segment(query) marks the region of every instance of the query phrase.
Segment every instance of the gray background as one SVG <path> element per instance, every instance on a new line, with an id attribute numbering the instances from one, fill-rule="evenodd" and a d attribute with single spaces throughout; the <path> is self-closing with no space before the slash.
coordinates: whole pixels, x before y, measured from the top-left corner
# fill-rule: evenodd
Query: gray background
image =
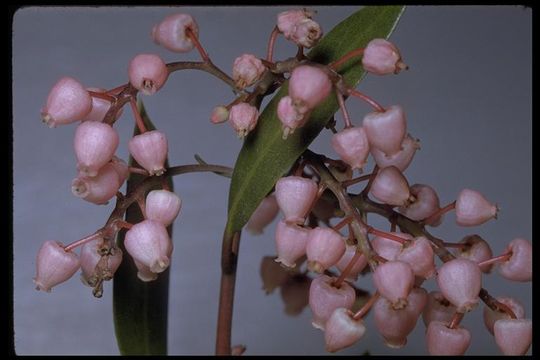
<path id="1" fill-rule="evenodd" d="M 35 255 L 42 242 L 51 238 L 68 243 L 91 233 L 103 225 L 113 205 L 95 206 L 72 196 L 69 183 L 76 174 L 72 142 L 75 125 L 49 129 L 40 122 L 39 113 L 51 86 L 63 75 L 74 76 L 87 86 L 111 88 L 126 82 L 128 61 L 140 52 L 158 53 L 167 61 L 198 59 L 196 52 L 179 56 L 154 45 L 149 36 L 152 26 L 174 10 L 192 14 L 200 26 L 200 38 L 215 63 L 230 74 L 233 58 L 247 51 L 264 57 L 267 38 L 282 7 L 203 7 L 176 9 L 162 7 L 86 8 L 24 8 L 15 14 L 13 30 L 14 180 L 14 292 L 15 342 L 17 354 L 118 354 L 112 322 L 112 286 L 108 282 L 103 299 L 95 299 L 77 276 L 46 294 L 34 290 Z M 453 214 L 433 233 L 450 241 L 457 241 L 467 234 L 478 233 L 489 241 L 495 254 L 501 253 L 508 242 L 517 236 L 532 240 L 532 143 L 531 10 L 520 7 L 412 7 L 407 8 L 392 38 L 411 69 L 397 76 L 367 76 L 358 88 L 384 105 L 401 104 L 407 112 L 410 133 L 421 139 L 422 147 L 406 174 L 411 184 L 419 182 L 433 185 L 444 204 L 452 201 L 463 187 L 478 189 L 501 207 L 499 219 L 476 228 L 458 228 Z M 175 189 L 183 200 L 182 214 L 176 221 L 171 279 L 169 344 L 170 354 L 208 354 L 213 353 L 218 291 L 220 238 L 225 221 L 228 180 L 208 174 L 191 174 L 175 178 Z M 171 165 L 191 163 L 196 152 L 209 162 L 232 166 L 241 143 L 227 124 L 216 126 L 209 123 L 209 115 L 214 105 L 230 102 L 233 94 L 225 85 L 203 72 L 176 72 L 158 94 L 143 99 L 156 125 L 169 134 Z M 278 291 L 265 297 L 258 272 L 261 257 L 274 254 L 273 230 L 269 229 L 260 237 L 244 234 L 241 246 L 232 343 L 247 344 L 247 354 L 324 354 L 323 334 L 310 326 L 310 311 L 306 308 L 299 317 L 286 317 Z M 426 354 L 423 324 L 417 326 L 404 350 L 386 348 L 368 316 L 368 332 L 361 342 L 340 354 L 359 354 L 368 349 L 372 354 Z M 484 277 L 484 284 L 494 295 L 513 295 L 524 304 L 528 318 L 532 316 L 532 283 L 512 283 L 495 274 Z M 473 341 L 467 354 L 499 354 L 493 339 L 483 327 L 480 309 L 465 317 L 463 325 L 472 330 Z M 318 20 L 326 32 L 357 8 L 353 7 L 316 7 Z M 133 125 L 129 108 L 117 123 L 121 139 L 118 155 L 127 159 L 127 144 Z M 353 99 L 348 106 L 356 124 L 371 108 Z M 277 41 L 276 60 L 294 55 L 294 47 L 281 38 Z M 317 138 L 313 149 L 332 154 L 328 132 Z M 370 278 L 362 278 L 358 285 L 372 290 Z M 424 285 L 429 291 L 435 287 L 433 279 Z M 388 226 L 374 218 L 373 225 Z"/>

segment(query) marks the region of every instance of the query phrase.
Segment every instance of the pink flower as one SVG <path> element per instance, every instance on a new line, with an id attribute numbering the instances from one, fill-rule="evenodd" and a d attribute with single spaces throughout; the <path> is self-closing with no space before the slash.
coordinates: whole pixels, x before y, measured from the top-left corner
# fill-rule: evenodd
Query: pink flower
<path id="1" fill-rule="evenodd" d="M 334 265 L 338 262 L 345 252 L 346 249 L 344 240 L 338 232 L 330 228 L 317 227 L 309 231 L 309 237 L 306 248 L 306 253 L 308 261 L 308 269 L 315 272 L 320 273 Z"/>
<path id="2" fill-rule="evenodd" d="M 460 327 L 455 329 L 451 329 L 445 324 L 439 321 L 431 321 L 427 327 L 426 338 L 428 351 L 430 355 L 463 355 L 469 347 L 471 339 L 470 333 L 467 329 Z"/>
<path id="3" fill-rule="evenodd" d="M 150 175 L 162 175 L 165 171 L 165 163 L 168 151 L 168 144 L 166 136 L 162 131 L 154 130 L 137 135 L 130 139 L 128 146 L 129 151 L 138 164 L 148 171 Z"/>
<path id="4" fill-rule="evenodd" d="M 366 164 L 370 149 L 368 139 L 365 131 L 363 127 L 351 127 L 343 130 L 333 135 L 331 141 L 332 147 L 342 160 L 351 166 L 352 169 L 362 169 L 365 164 Z"/>
<path id="5" fill-rule="evenodd" d="M 152 220 L 145 220 L 135 225 L 126 232 L 124 244 L 127 251 L 136 261 L 145 266 L 153 273 L 160 273 L 166 270 L 170 263 L 170 258 L 172 251 L 173 245 L 165 227 L 162 223 Z"/>
<path id="6" fill-rule="evenodd" d="M 257 108 L 249 104 L 241 102 L 231 107 L 229 114 L 229 123 L 235 130 L 239 138 L 243 138 L 251 131 L 256 127 L 258 119 L 259 114 Z"/>
<path id="7" fill-rule="evenodd" d="M 131 60 L 128 68 L 129 80 L 132 86 L 139 90 L 146 95 L 152 95 L 164 85 L 168 77 L 168 70 L 164 61 L 158 55 L 152 54 L 139 54 Z"/>
<path id="8" fill-rule="evenodd" d="M 401 56 L 399 50 L 390 42 L 384 39 L 374 39 L 369 42 L 364 51 L 362 63 L 365 70 L 378 75 L 384 75 L 393 73 L 397 74 L 401 70 L 408 68 L 401 60 Z"/>
<path id="9" fill-rule="evenodd" d="M 175 220 L 179 213 L 181 208 L 181 199 L 176 193 L 166 190 L 153 190 L 148 193 L 145 204 L 146 219 L 154 220 L 159 222 L 166 226 L 168 226 Z"/>
<path id="10" fill-rule="evenodd" d="M 492 218 L 496 218 L 498 210 L 497 206 L 489 202 L 482 194 L 477 191 L 468 189 L 463 189 L 458 195 L 455 206 L 456 216 L 456 224 L 463 226 L 472 226 L 481 225 Z"/>
<path id="11" fill-rule="evenodd" d="M 276 200 L 285 217 L 285 221 L 292 223 L 303 224 L 308 211 L 316 197 L 318 190 L 318 185 L 313 180 L 297 176 L 288 176 L 280 179 L 276 182 L 275 189 Z"/>
<path id="12" fill-rule="evenodd" d="M 119 137 L 117 132 L 114 128 L 107 124 L 99 122 L 83 122 L 77 127 L 74 138 L 74 147 L 76 156 L 78 161 L 77 168 L 81 175 L 92 176 L 96 176 L 100 168 L 101 168 L 111 160 L 118 147 L 119 141 Z"/>
<path id="13" fill-rule="evenodd" d="M 198 37 L 198 26 L 194 19 L 189 14 L 178 13 L 167 16 L 158 24 L 153 27 L 152 32 L 152 39 L 158 44 L 163 46 L 170 51 L 182 53 L 184 52 L 188 52 L 193 49 L 194 44 L 190 37 L 186 33 L 187 28 L 193 33 L 195 37 Z"/>
<path id="14" fill-rule="evenodd" d="M 332 284 L 336 279 L 326 275 L 322 275 L 312 280 L 309 293 L 309 304 L 313 314 L 312 325 L 316 328 L 324 330 L 327 321 L 333 313 L 335 309 L 340 308 L 350 309 L 354 303 L 355 297 L 355 292 L 353 288 L 344 281 L 339 288 L 333 286 Z"/>
<path id="15" fill-rule="evenodd" d="M 121 179 L 119 174 L 115 167 L 112 163 L 108 163 L 100 169 L 95 177 L 81 176 L 75 178 L 72 182 L 71 190 L 74 195 L 92 203 L 100 205 L 103 204 L 107 204 L 110 199 L 114 197 L 122 184 L 120 181 Z"/>
<path id="16" fill-rule="evenodd" d="M 309 117 L 308 114 L 300 113 L 297 108 L 293 104 L 293 100 L 290 96 L 282 97 L 278 103 L 277 110 L 277 115 L 282 124 L 283 133 L 282 137 L 284 140 L 298 128 L 304 126 Z"/>
<path id="17" fill-rule="evenodd" d="M 369 141 L 370 146 L 380 150 L 388 156 L 391 156 L 401 151 L 403 142 L 407 134 L 406 129 L 406 120 L 405 115 L 401 106 L 396 105 L 388 107 L 384 112 L 372 112 L 367 114 L 363 120 L 363 126 Z"/>
<path id="18" fill-rule="evenodd" d="M 318 105 L 325 100 L 332 90 L 332 83 L 326 73 L 318 67 L 307 65 L 300 65 L 292 71 L 289 81 L 289 96 L 292 98 L 294 107 L 296 108 L 298 113 L 304 114 L 313 109 Z"/>
<path id="19" fill-rule="evenodd" d="M 42 290 L 48 292 L 55 286 L 66 281 L 73 276 L 80 267 L 80 261 L 77 255 L 71 251 L 65 251 L 61 243 L 54 241 L 46 241 L 41 247 L 38 252 L 36 262 L 36 277 L 33 279 L 37 290 Z"/>
<path id="20" fill-rule="evenodd" d="M 252 85 L 259 80 L 267 68 L 265 67 L 260 59 L 251 54 L 243 54 L 235 59 L 233 66 L 233 79 L 237 87 L 241 89 L 248 87 Z"/>
<path id="21" fill-rule="evenodd" d="M 282 220 L 277 225 L 275 239 L 278 257 L 274 260 L 286 267 L 293 268 L 296 266 L 295 261 L 306 254 L 306 247 L 309 237 L 310 230 L 301 227 L 295 224 L 289 224 Z"/>
<path id="22" fill-rule="evenodd" d="M 52 128 L 61 125 L 72 123 L 84 119 L 90 112 L 92 108 L 92 98 L 86 89 L 76 79 L 69 77 L 63 77 L 55 84 L 49 93 L 46 104 L 42 110 L 41 115 L 43 122 Z"/>

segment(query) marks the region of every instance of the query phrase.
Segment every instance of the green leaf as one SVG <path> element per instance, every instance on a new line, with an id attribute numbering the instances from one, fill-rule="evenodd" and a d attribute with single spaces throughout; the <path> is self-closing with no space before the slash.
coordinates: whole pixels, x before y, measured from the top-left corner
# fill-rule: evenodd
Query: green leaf
<path id="1" fill-rule="evenodd" d="M 143 282 L 137 278 L 137 269 L 132 259 L 128 256 L 123 243 L 126 231 L 122 231 L 118 234 L 117 243 L 124 253 L 123 262 L 115 274 L 113 282 L 113 308 L 116 337 L 121 355 L 167 355 L 168 293 L 169 287 L 169 269 L 159 274 L 157 280 L 150 282 Z M 126 210 L 126 221 L 133 224 L 142 221 L 143 217 L 137 204 L 135 203 Z M 127 194 L 145 177 L 135 174 L 131 174 L 127 183 Z M 151 122 L 141 102 L 140 109 L 142 117 L 148 130 L 154 130 L 155 126 Z M 172 181 L 169 176 L 168 184 L 172 192 L 173 188 Z M 136 162 L 130 157 L 130 166 L 137 166 Z M 172 224 L 168 229 L 169 234 L 172 238 Z M 139 134 L 137 126 L 133 135 Z"/>
<path id="2" fill-rule="evenodd" d="M 277 180 L 285 174 L 321 131 L 339 107 L 335 96 L 330 96 L 318 107 L 313 111 L 308 124 L 298 129 L 284 141 L 282 137 L 281 124 L 276 115 L 277 104 L 280 98 L 287 95 L 288 86 L 286 82 L 260 115 L 257 129 L 246 138 L 235 165 L 229 195 L 228 218 L 226 232 L 230 234 L 241 229 L 261 201 L 271 190 Z M 310 60 L 326 64 L 336 60 L 352 50 L 365 47 L 369 41 L 375 38 L 387 38 L 392 32 L 404 9 L 404 6 L 366 6 L 349 17 L 333 28 L 307 56 Z M 356 86 L 364 75 L 363 67 L 356 61 L 351 59 L 339 70 L 348 86 Z"/>

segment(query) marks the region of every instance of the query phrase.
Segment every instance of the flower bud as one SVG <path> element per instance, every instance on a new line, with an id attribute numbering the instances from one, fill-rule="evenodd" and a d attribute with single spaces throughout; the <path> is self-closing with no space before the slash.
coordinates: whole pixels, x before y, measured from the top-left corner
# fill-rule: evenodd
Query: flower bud
<path id="1" fill-rule="evenodd" d="M 263 234 L 263 229 L 273 221 L 276 217 L 279 211 L 279 207 L 275 195 L 271 194 L 263 199 L 251 216 L 249 220 L 246 225 L 246 229 L 253 235 Z"/>
<path id="2" fill-rule="evenodd" d="M 364 51 L 362 62 L 363 67 L 367 71 L 377 75 L 384 75 L 393 73 L 396 74 L 407 67 L 401 60 L 401 55 L 398 49 L 390 42 L 384 39 L 374 39 L 369 42 Z"/>
<path id="3" fill-rule="evenodd" d="M 222 123 L 228 120 L 229 118 L 229 110 L 224 106 L 220 105 L 215 107 L 212 112 L 210 119 L 212 123 L 217 124 Z"/>
<path id="4" fill-rule="evenodd" d="M 74 150 L 78 161 L 77 168 L 81 175 L 88 176 L 96 176 L 100 168 L 109 162 L 117 149 L 119 142 L 119 137 L 117 131 L 110 125 L 98 122 L 83 122 L 77 127 L 74 138 Z"/>
<path id="5" fill-rule="evenodd" d="M 133 58 L 130 62 L 128 70 L 129 80 L 131 85 L 146 95 L 152 95 L 164 85 L 168 77 L 168 70 L 166 64 L 158 55 L 152 54 L 139 54 Z"/>
<path id="6" fill-rule="evenodd" d="M 303 224 L 305 220 L 305 217 L 316 197 L 318 190 L 318 184 L 312 180 L 298 176 L 288 176 L 280 179 L 276 182 L 275 189 L 275 196 L 280 209 L 284 214 L 286 222 L 292 223 Z"/>
<path id="7" fill-rule="evenodd" d="M 93 121 L 102 122 L 104 119 L 111 106 L 111 102 L 107 100 L 94 96 L 92 96 L 92 108 L 90 112 L 81 120 L 84 121 Z M 104 93 L 108 92 L 104 89 L 90 87 L 85 90 L 100 93 Z M 115 114 L 115 119 L 118 119 L 122 114 L 123 111 L 121 107 Z"/>
<path id="8" fill-rule="evenodd" d="M 427 279 L 433 276 L 435 272 L 434 252 L 430 242 L 425 236 L 415 237 L 415 239 L 403 247 L 397 257 L 398 260 L 408 263 L 411 267 L 415 276 L 418 276 Z"/>
<path id="9" fill-rule="evenodd" d="M 280 32 L 282 32 L 285 38 L 290 40 L 293 37 L 296 26 L 302 21 L 306 19 L 311 19 L 315 13 L 306 9 L 299 9 L 295 10 L 290 10 L 279 13 L 277 17 L 277 26 Z"/>
<path id="10" fill-rule="evenodd" d="M 332 90 L 332 83 L 326 73 L 318 67 L 307 65 L 299 65 L 292 72 L 289 81 L 289 95 L 293 100 L 293 106 L 297 109 L 298 113 L 305 114 L 325 100 Z"/>
<path id="11" fill-rule="evenodd" d="M 371 153 L 375 161 L 379 168 L 383 168 L 389 166 L 394 166 L 398 168 L 402 173 L 409 166 L 412 161 L 417 150 L 420 149 L 420 141 L 414 138 L 409 134 L 403 139 L 401 145 L 401 150 L 389 156 L 382 151 L 377 148 L 373 147 L 370 150 Z"/>
<path id="12" fill-rule="evenodd" d="M 146 219 L 158 221 L 167 227 L 175 220 L 179 213 L 181 208 L 181 199 L 176 193 L 166 190 L 152 190 L 147 195 L 145 203 L 145 207 Z"/>
<path id="13" fill-rule="evenodd" d="M 399 170 L 395 166 L 391 166 L 379 170 L 371 186 L 370 193 L 378 200 L 384 203 L 395 206 L 405 206 L 409 203 L 410 193 L 409 186 L 407 180 Z"/>
<path id="14" fill-rule="evenodd" d="M 356 320 L 353 319 L 353 315 L 350 310 L 343 308 L 336 308 L 326 323 L 325 332 L 325 337 L 326 351 L 331 352 L 335 352 L 351 346 L 362 338 L 367 330 L 362 319 Z"/>
<path id="15" fill-rule="evenodd" d="M 455 249 L 455 256 L 468 259 L 478 263 L 485 261 L 492 258 L 493 254 L 491 249 L 488 243 L 477 234 L 464 237 L 460 242 L 462 244 L 466 244 L 468 247 Z M 481 265 L 480 268 L 484 273 L 488 273 L 492 270 L 493 264 Z"/>
<path id="16" fill-rule="evenodd" d="M 468 189 L 463 189 L 458 195 L 455 206 L 456 218 L 456 224 L 463 226 L 472 226 L 481 225 L 492 218 L 496 218 L 497 216 L 498 209 L 496 205 L 492 204 L 480 193 L 476 191 Z"/>
<path id="17" fill-rule="evenodd" d="M 445 299 L 442 293 L 438 291 L 431 291 L 427 296 L 427 302 L 423 310 L 422 315 L 423 321 L 426 327 L 433 321 L 439 321 L 446 324 L 450 322 L 454 315 L 456 311 L 456 307 L 450 303 L 447 299 Z"/>
<path id="18" fill-rule="evenodd" d="M 417 221 L 423 220 L 428 218 L 440 209 L 440 204 L 438 196 L 434 189 L 428 185 L 420 184 L 415 184 L 410 187 L 410 193 L 416 199 L 403 207 L 398 208 L 400 213 L 412 220 Z M 431 224 L 436 223 L 434 220 Z"/>
<path id="19" fill-rule="evenodd" d="M 504 319 L 511 319 L 510 315 L 503 311 L 496 311 L 491 309 L 487 306 L 484 306 L 483 315 L 484 323 L 489 332 L 493 335 L 494 333 L 494 325 L 497 320 Z M 523 319 L 525 315 L 524 307 L 520 302 L 513 298 L 509 297 L 497 297 L 496 300 L 501 303 L 509 307 L 515 315 L 517 319 Z"/>
<path id="20" fill-rule="evenodd" d="M 165 163 L 168 151 L 168 144 L 166 136 L 163 132 L 156 130 L 152 130 L 135 136 L 129 140 L 128 147 L 130 153 L 140 166 L 141 166 L 148 171 L 150 175 L 162 175 L 165 171 Z"/>
<path id="21" fill-rule="evenodd" d="M 291 40 L 299 46 L 302 46 L 309 49 L 316 45 L 322 36 L 323 32 L 319 24 L 311 19 L 306 18 L 298 22 L 290 38 Z"/>
<path id="22" fill-rule="evenodd" d="M 406 130 L 406 119 L 402 107 L 398 105 L 388 107 L 384 112 L 372 112 L 367 114 L 363 120 L 363 126 L 369 141 L 370 147 L 378 149 L 388 156 L 391 156 L 403 150 L 402 145 L 407 133 Z"/>
<path id="23" fill-rule="evenodd" d="M 357 251 L 357 247 L 354 245 L 346 245 L 346 251 L 340 259 L 336 264 L 336 266 L 341 273 L 346 269 L 352 259 L 355 255 Z M 367 264 L 367 258 L 362 254 L 356 261 L 348 273 L 347 277 L 345 278 L 352 281 L 356 281 L 360 272 L 364 269 Z"/>
<path id="24" fill-rule="evenodd" d="M 285 141 L 290 134 L 294 133 L 295 129 L 304 125 L 309 118 L 308 114 L 300 113 L 297 108 L 293 105 L 293 101 L 290 96 L 282 97 L 278 103 L 277 110 L 277 115 L 282 124 L 283 133 L 282 137 Z"/>
<path id="25" fill-rule="evenodd" d="M 92 106 L 92 98 L 86 89 L 76 80 L 70 77 L 63 77 L 55 84 L 49 93 L 46 104 L 41 111 L 41 115 L 43 122 L 51 128 L 61 125 L 69 124 L 81 120 L 90 113 Z"/>
<path id="26" fill-rule="evenodd" d="M 145 220 L 136 224 L 126 232 L 124 244 L 127 251 L 135 260 L 148 267 L 151 272 L 160 273 L 166 270 L 170 263 L 170 258 L 172 251 L 173 245 L 165 227 L 162 223 L 152 220 Z"/>
<path id="27" fill-rule="evenodd" d="M 478 304 L 478 295 L 481 289 L 481 271 L 477 264 L 471 260 L 458 258 L 445 263 L 438 269 L 437 281 L 439 288 L 446 299 L 456 306 L 458 312 L 467 312 L 473 309 Z"/>
<path id="28" fill-rule="evenodd" d="M 532 280 L 532 247 L 529 241 L 520 238 L 516 238 L 510 242 L 506 249 L 506 252 L 511 252 L 511 257 L 504 262 L 499 264 L 498 270 L 501 275 L 507 279 L 514 281 L 526 282 Z"/>
<path id="29" fill-rule="evenodd" d="M 101 255 L 99 251 L 104 239 L 99 238 L 84 244 L 81 248 L 80 260 L 82 273 L 81 279 L 85 285 L 94 286 L 97 279 L 101 278 L 105 280 L 110 280 L 122 262 L 122 252 L 119 247 L 112 250 L 110 250 L 110 254 Z"/>
<path id="30" fill-rule="evenodd" d="M 381 295 L 389 301 L 394 309 L 401 309 L 407 306 L 407 298 L 414 284 L 414 274 L 410 265 L 406 262 L 394 260 L 396 261 L 388 261 L 378 266 L 377 267 L 373 275 L 373 281 L 375 286 Z"/>
<path id="31" fill-rule="evenodd" d="M 80 266 L 80 261 L 77 255 L 71 251 L 65 251 L 61 243 L 53 241 L 46 241 L 40 248 L 37 255 L 36 266 L 36 276 L 33 280 L 37 290 L 42 290 L 48 292 L 55 286 L 66 281 L 73 276 Z"/>
<path id="32" fill-rule="evenodd" d="M 525 355 L 527 352 L 532 342 L 532 321 L 529 319 L 500 319 L 495 322 L 494 327 L 494 334 L 496 343 L 504 355 Z"/>
<path id="33" fill-rule="evenodd" d="M 397 309 L 384 297 L 379 298 L 372 307 L 375 325 L 378 331 L 383 337 L 385 345 L 391 348 L 401 348 L 407 344 L 407 337 L 415 328 L 417 320 L 425 305 L 426 299 L 425 289 L 415 289 L 415 291 L 411 291 L 406 300 L 407 305 L 403 308 Z"/>
<path id="34" fill-rule="evenodd" d="M 437 321 L 433 321 L 428 324 L 426 335 L 427 347 L 430 355 L 463 355 L 469 347 L 471 338 L 470 332 L 466 328 L 459 327 L 455 329 L 451 329 L 444 323 Z"/>
<path id="35" fill-rule="evenodd" d="M 112 163 L 108 163 L 100 169 L 96 177 L 80 176 L 72 180 L 71 190 L 74 195 L 97 205 L 107 204 L 109 200 L 115 196 L 121 185 L 119 175 Z"/>
<path id="36" fill-rule="evenodd" d="M 366 164 L 369 153 L 369 142 L 363 127 L 351 127 L 343 130 L 333 135 L 331 142 L 334 151 L 339 155 L 341 159 L 352 167 L 352 169 L 362 169 Z"/>
<path id="37" fill-rule="evenodd" d="M 194 48 L 194 44 L 190 37 L 186 33 L 187 28 L 193 33 L 195 37 L 198 37 L 198 26 L 194 19 L 188 14 L 177 13 L 167 16 L 158 24 L 153 27 L 151 36 L 154 42 L 162 46 L 171 51 L 181 53 L 188 52 Z"/>
<path id="38" fill-rule="evenodd" d="M 295 224 L 289 224 L 282 220 L 277 225 L 275 238 L 278 257 L 274 260 L 286 267 L 293 268 L 296 266 L 295 261 L 306 254 L 306 247 L 310 231 Z"/>
<path id="39" fill-rule="evenodd" d="M 340 233 L 330 228 L 316 227 L 309 232 L 309 237 L 306 248 L 306 253 L 308 261 L 308 270 L 320 273 L 336 264 L 338 262 L 345 252 L 345 242 Z"/>
<path id="40" fill-rule="evenodd" d="M 233 66 L 233 79 L 235 83 L 238 88 L 243 89 L 252 85 L 259 80 L 262 76 L 266 69 L 261 60 L 253 55 L 251 54 L 243 54 L 235 59 Z"/>
<path id="41" fill-rule="evenodd" d="M 355 297 L 355 291 L 350 285 L 345 282 L 344 281 L 338 289 L 331 284 L 337 279 L 324 275 L 322 275 L 312 280 L 309 295 L 309 304 L 313 314 L 312 325 L 318 329 L 324 330 L 327 321 L 330 317 L 335 309 L 340 308 L 350 309 L 354 303 Z"/>
<path id="42" fill-rule="evenodd" d="M 243 138 L 252 130 L 256 127 L 258 119 L 259 114 L 257 108 L 246 103 L 241 102 L 231 107 L 229 114 L 229 122 L 231 126 L 235 129 L 239 138 Z"/>

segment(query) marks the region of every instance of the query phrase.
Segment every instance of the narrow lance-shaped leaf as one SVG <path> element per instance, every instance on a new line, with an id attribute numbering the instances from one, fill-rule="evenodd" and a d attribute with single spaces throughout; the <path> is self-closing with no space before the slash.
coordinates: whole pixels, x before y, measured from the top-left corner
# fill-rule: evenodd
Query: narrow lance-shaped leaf
<path id="1" fill-rule="evenodd" d="M 230 234 L 240 231 L 258 205 L 272 188 L 277 180 L 287 172 L 298 157 L 302 154 L 321 131 L 339 107 L 335 96 L 330 96 L 312 112 L 310 119 L 304 127 L 298 129 L 284 141 L 282 137 L 281 124 L 276 114 L 277 105 L 281 97 L 287 95 L 288 87 L 286 82 L 260 115 L 257 128 L 245 140 L 236 162 L 230 188 L 227 226 L 226 233 Z M 387 38 L 392 32 L 404 9 L 404 6 L 366 6 L 343 21 L 331 30 L 307 56 L 312 61 L 327 64 L 338 59 L 352 50 L 365 47 L 369 41 L 375 38 Z M 356 86 L 365 73 L 359 61 L 349 60 L 340 72 L 348 86 Z"/>
<path id="2" fill-rule="evenodd" d="M 150 282 L 143 282 L 137 276 L 137 269 L 132 259 L 127 253 L 123 244 L 125 232 L 123 229 L 118 235 L 117 242 L 125 255 L 122 264 L 115 274 L 113 282 L 113 306 L 116 337 L 121 355 L 167 355 L 167 334 L 169 275 L 169 269 L 159 274 L 157 280 Z M 144 219 L 137 204 L 135 203 L 126 210 L 126 222 L 136 224 Z M 127 194 L 131 191 L 145 178 L 141 175 L 131 173 L 127 183 Z M 148 130 L 155 129 L 142 103 L 140 103 L 141 115 Z M 129 166 L 138 166 L 135 160 L 130 156 Z M 173 191 L 173 183 L 170 176 L 167 181 L 170 190 Z M 169 234 L 172 238 L 172 224 L 168 228 Z M 138 128 L 135 127 L 134 135 L 139 133 Z"/>

